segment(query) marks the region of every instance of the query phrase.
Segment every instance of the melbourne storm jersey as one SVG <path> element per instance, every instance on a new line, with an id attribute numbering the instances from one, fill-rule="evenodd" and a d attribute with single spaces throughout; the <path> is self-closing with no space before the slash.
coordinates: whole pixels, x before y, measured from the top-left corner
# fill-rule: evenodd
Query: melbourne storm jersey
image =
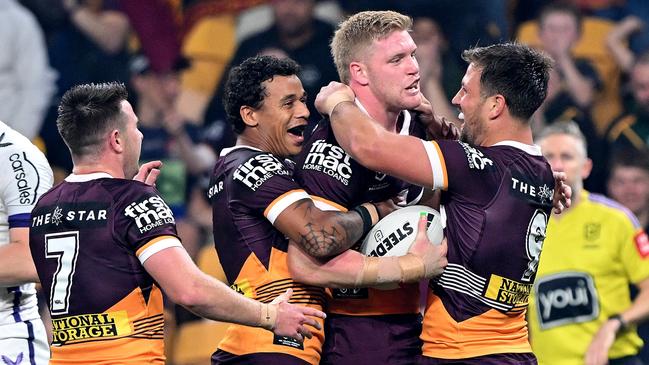
<path id="1" fill-rule="evenodd" d="M 243 295 L 267 303 L 291 287 L 294 294 L 289 302 L 323 309 L 324 289 L 295 282 L 290 277 L 287 262 L 288 239 L 272 225 L 279 215 L 293 203 L 303 199 L 309 199 L 309 195 L 293 180 L 291 167 L 271 154 L 246 146 L 239 146 L 223 150 L 212 175 L 208 195 L 212 201 L 214 241 L 219 258 L 229 284 Z M 218 348 L 236 355 L 266 352 L 286 353 L 313 364 L 319 363 L 324 331 L 313 331 L 314 336 L 302 344 L 288 338 L 278 337 L 263 329 L 231 324 Z"/>
<path id="2" fill-rule="evenodd" d="M 386 200 L 402 194 L 411 201 L 420 197 L 422 189 L 382 173 L 369 170 L 350 157 L 339 145 L 332 130 L 328 119 L 324 119 L 318 124 L 296 160 L 295 179 L 312 197 L 319 208 L 323 210 L 338 210 L 345 211 L 365 202 Z M 332 298 L 329 303 L 328 312 L 356 316 L 413 313 L 419 312 L 419 284 L 405 284 L 395 290 L 381 290 L 369 288 L 341 289 L 331 289 Z M 425 132 L 417 123 L 411 123 L 410 115 L 406 110 L 400 118 L 402 122 L 401 134 L 423 137 Z"/>
<path id="3" fill-rule="evenodd" d="M 582 191 L 579 202 L 559 217 L 551 217 L 530 304 L 529 316 L 532 346 L 540 364 L 580 364 L 595 334 L 610 315 L 619 314 L 631 306 L 629 283 L 638 283 L 649 278 L 649 242 L 637 219 L 625 208 L 603 196 Z M 619 332 L 609 351 L 609 358 L 619 358 L 637 354 L 643 343 L 634 330 Z"/>
<path id="4" fill-rule="evenodd" d="M 32 213 L 30 236 L 31 252 L 47 299 L 53 325 L 52 364 L 92 363 L 97 364 L 130 363 L 164 363 L 163 334 L 163 311 L 162 294 L 151 276 L 145 271 L 143 264 L 149 257 L 166 248 L 179 245 L 172 213 L 155 188 L 136 181 L 113 178 L 103 172 L 86 175 L 71 175 L 41 198 Z"/>
<path id="5" fill-rule="evenodd" d="M 548 219 L 551 210 L 554 182 L 550 166 L 542 156 L 538 147 L 511 141 L 504 141 L 490 147 L 476 147 L 457 141 L 423 142 L 430 160 L 434 177 L 435 188 L 443 188 L 441 214 L 446 220 L 445 234 L 448 240 L 448 265 L 443 274 L 432 282 L 426 307 L 422 337 L 424 341 L 423 355 L 435 358 L 455 359 L 502 353 L 531 353 L 525 318 L 528 299 L 535 277 Z"/>
<path id="6" fill-rule="evenodd" d="M 53 178 L 51 169 L 43 153 L 27 139 L 0 121 L 0 169 L 3 173 L 0 183 L 0 246 L 9 244 L 10 240 L 9 233 L 9 228 L 28 228 L 30 223 L 30 214 L 38 199 L 52 186 Z M 0 288 L 0 325 L 9 324 L 39 318 L 35 287 L 33 283 L 7 288 Z"/>

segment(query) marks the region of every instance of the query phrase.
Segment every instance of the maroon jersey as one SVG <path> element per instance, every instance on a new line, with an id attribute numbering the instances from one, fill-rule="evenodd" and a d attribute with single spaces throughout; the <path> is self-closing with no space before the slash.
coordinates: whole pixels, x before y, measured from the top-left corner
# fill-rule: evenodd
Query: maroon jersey
<path id="1" fill-rule="evenodd" d="M 291 287 L 294 293 L 290 302 L 322 309 L 324 301 L 324 289 L 295 282 L 290 277 L 287 262 L 288 239 L 272 225 L 285 209 L 298 200 L 309 199 L 309 195 L 293 181 L 291 166 L 270 154 L 251 147 L 238 146 L 230 149 L 223 150 L 212 175 L 208 193 L 213 205 L 213 227 L 215 246 L 227 279 L 232 288 L 248 297 L 267 303 Z M 272 352 L 289 354 L 315 365 L 319 363 L 322 343 L 324 338 L 323 331 L 314 331 L 312 339 L 305 340 L 303 344 L 288 338 L 278 337 L 266 330 L 238 325 L 231 325 L 218 348 L 235 355 Z"/>
<path id="2" fill-rule="evenodd" d="M 396 196 L 400 194 L 408 196 L 411 200 L 418 199 L 423 191 L 421 187 L 414 186 L 388 175 L 367 169 L 349 156 L 339 145 L 332 130 L 328 118 L 320 122 L 306 142 L 301 153 L 296 159 L 295 179 L 312 197 L 320 209 L 345 211 L 365 202 L 372 201 L 382 201 Z M 413 313 L 419 313 L 419 284 L 408 284 L 394 290 L 383 290 L 363 288 L 349 289 L 332 289 L 328 312 L 356 316 Z M 400 116 L 401 134 L 423 137 L 425 132 L 420 126 L 411 120 L 410 113 L 405 112 Z"/>
<path id="3" fill-rule="evenodd" d="M 165 248 L 179 245 L 172 213 L 155 188 L 136 181 L 112 178 L 105 173 L 85 175 L 72 175 L 44 195 L 38 202 L 32 213 L 30 236 L 30 248 L 49 307 L 53 326 L 52 363 L 114 363 L 119 362 L 164 363 L 162 294 L 142 264 L 147 258 Z"/>
<path id="4" fill-rule="evenodd" d="M 424 142 L 433 170 L 435 187 L 444 189 L 442 196 L 442 216 L 446 221 L 445 233 L 448 240 L 448 266 L 442 276 L 435 280 L 429 293 L 422 336 L 424 343 L 423 352 L 425 356 L 448 359 L 466 358 L 499 353 L 530 353 L 531 349 L 529 345 L 525 317 L 529 294 L 534 280 L 549 215 L 551 211 L 554 181 L 550 166 L 542 156 L 538 147 L 506 140 L 490 147 L 476 147 L 457 141 Z"/>

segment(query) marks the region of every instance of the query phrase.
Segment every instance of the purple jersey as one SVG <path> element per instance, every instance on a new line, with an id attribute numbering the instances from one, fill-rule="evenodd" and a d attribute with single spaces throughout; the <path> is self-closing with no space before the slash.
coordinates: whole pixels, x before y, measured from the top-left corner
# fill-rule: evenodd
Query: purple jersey
<path id="1" fill-rule="evenodd" d="M 496 353 L 514 353 L 531 352 L 527 338 L 525 315 L 529 295 L 535 276 L 549 214 L 552 206 L 554 179 L 549 165 L 542 156 L 538 147 L 507 140 L 490 147 L 476 147 L 457 141 L 423 142 L 430 159 L 436 188 L 442 188 L 442 215 L 446 220 L 445 232 L 448 239 L 448 266 L 442 276 L 435 280 L 428 299 L 422 336 L 425 356 L 450 359 L 474 357 Z"/>
<path id="2" fill-rule="evenodd" d="M 328 119 L 324 119 L 318 125 L 304 146 L 303 150 L 296 160 L 295 179 L 312 197 L 320 209 L 329 209 L 346 210 L 368 201 L 382 201 L 401 194 L 418 199 L 422 191 L 422 187 L 417 187 L 385 174 L 367 169 L 349 156 L 339 145 L 332 130 Z M 332 313 L 352 315 L 356 316 L 413 313 L 419 313 L 419 288 L 417 284 L 409 284 L 395 290 L 382 290 L 362 288 L 352 289 L 333 289 L 328 311 Z M 411 120 L 410 113 L 404 112 L 400 118 L 401 134 L 423 137 L 425 131 Z"/>
<path id="3" fill-rule="evenodd" d="M 287 262 L 288 239 L 273 226 L 276 219 L 290 205 L 302 199 L 309 199 L 308 194 L 297 185 L 292 176 L 292 170 L 288 164 L 269 153 L 248 146 L 239 146 L 223 150 L 212 175 L 208 193 L 213 205 L 213 227 L 215 246 L 227 279 L 232 288 L 246 296 L 267 303 L 290 288 L 294 291 L 291 302 L 322 309 L 324 301 L 324 289 L 295 282 L 290 277 Z M 319 363 L 323 335 L 322 331 L 314 331 L 314 337 L 301 343 L 285 338 L 280 338 L 263 329 L 237 325 L 231 325 L 219 346 L 221 350 L 237 355 L 267 352 L 286 353 L 313 364 Z"/>
<path id="4" fill-rule="evenodd" d="M 92 362 L 133 358 L 153 363 L 164 361 L 163 336 L 162 295 L 154 280 L 145 270 L 142 264 L 148 257 L 167 247 L 179 245 L 173 215 L 155 188 L 136 181 L 112 178 L 106 174 L 72 175 L 44 195 L 38 202 L 32 213 L 30 236 L 30 249 L 48 302 L 53 324 L 53 363 L 73 356 Z"/>

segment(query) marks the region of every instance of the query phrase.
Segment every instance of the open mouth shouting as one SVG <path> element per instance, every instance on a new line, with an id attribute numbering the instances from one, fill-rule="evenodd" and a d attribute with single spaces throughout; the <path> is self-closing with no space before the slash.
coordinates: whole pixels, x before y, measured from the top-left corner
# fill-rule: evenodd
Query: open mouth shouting
<path id="1" fill-rule="evenodd" d="M 288 129 L 287 128 L 287 133 L 291 136 L 296 143 L 297 144 L 301 144 L 304 140 L 304 132 L 307 128 L 307 124 L 302 124 L 300 125 L 294 126 Z"/>

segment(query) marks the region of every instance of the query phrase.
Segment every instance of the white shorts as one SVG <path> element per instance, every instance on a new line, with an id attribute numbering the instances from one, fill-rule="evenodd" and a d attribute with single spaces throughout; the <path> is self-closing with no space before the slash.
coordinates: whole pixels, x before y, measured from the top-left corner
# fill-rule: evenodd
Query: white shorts
<path id="1" fill-rule="evenodd" d="M 0 326 L 0 364 L 33 365 L 45 365 L 49 363 L 50 353 L 49 345 L 44 325 L 40 319 L 26 321 Z"/>

